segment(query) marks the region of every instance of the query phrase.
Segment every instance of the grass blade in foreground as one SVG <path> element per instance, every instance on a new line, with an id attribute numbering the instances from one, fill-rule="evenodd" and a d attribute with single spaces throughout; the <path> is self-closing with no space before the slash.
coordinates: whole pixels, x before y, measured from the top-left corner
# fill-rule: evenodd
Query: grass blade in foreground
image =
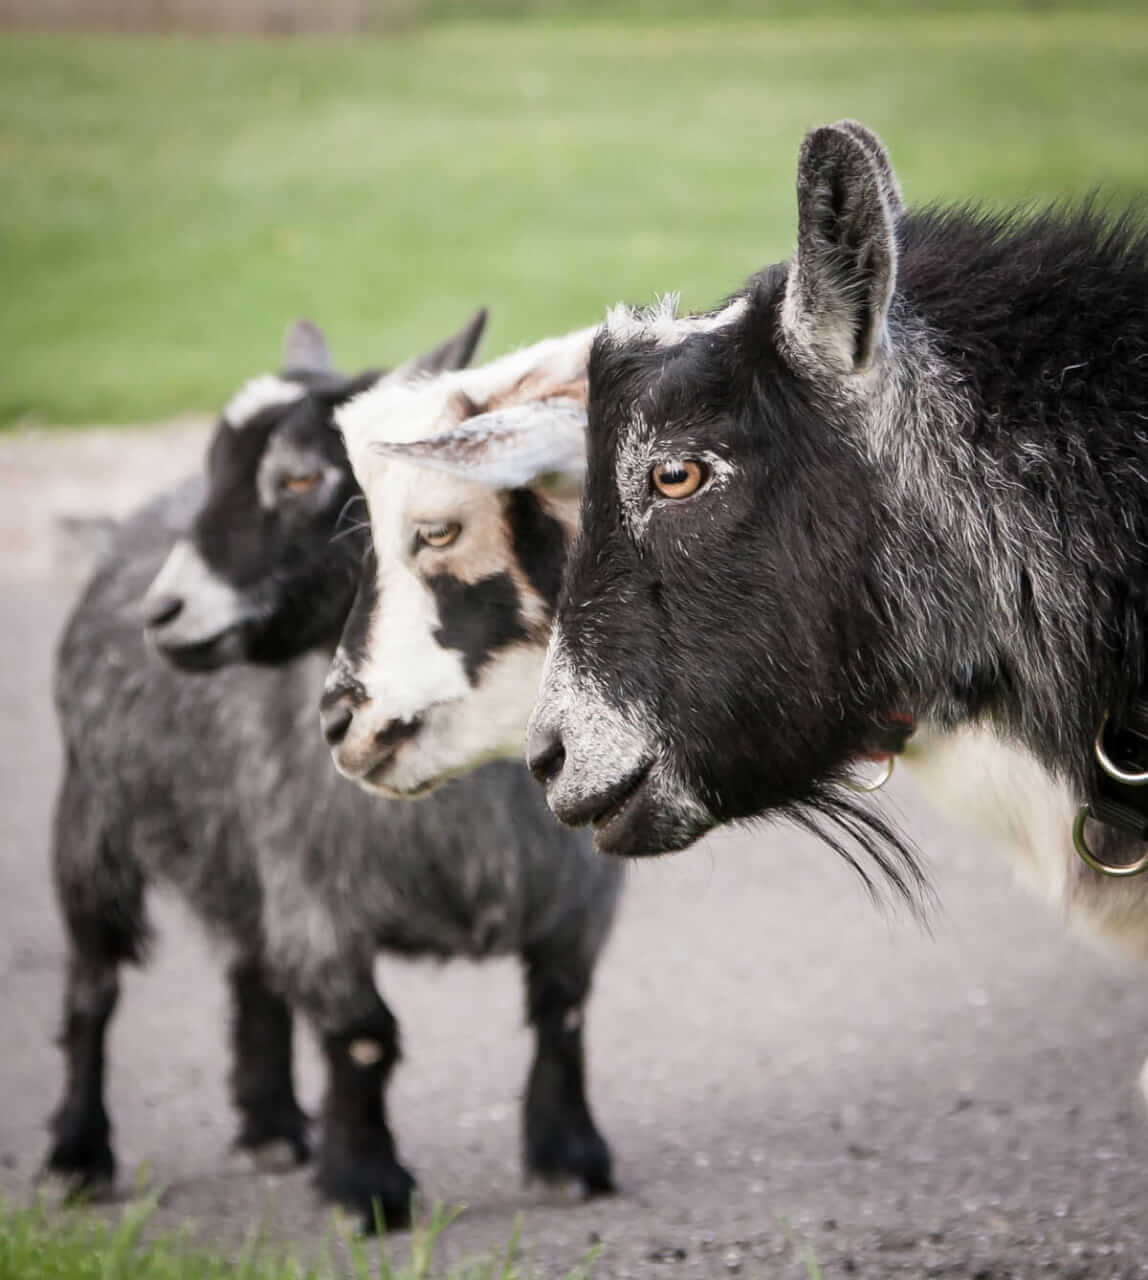
<path id="1" fill-rule="evenodd" d="M 42 1206 L 23 1208 L 0 1202 L 0 1280 L 332 1280 L 348 1274 L 348 1268 L 332 1261 L 308 1265 L 274 1252 L 255 1237 L 234 1261 L 192 1243 L 186 1232 L 147 1238 L 146 1229 L 155 1201 L 127 1208 L 117 1223 L 82 1209 L 49 1214 Z M 339 1239 L 345 1244 L 353 1280 L 535 1280 L 530 1267 L 518 1261 L 519 1221 L 506 1249 L 489 1258 L 464 1262 L 442 1272 L 433 1264 L 438 1236 L 458 1214 L 436 1205 L 425 1222 L 404 1239 L 407 1257 L 402 1263 L 390 1260 L 396 1242 L 361 1239 L 335 1228 L 327 1238 L 328 1257 Z M 589 1280 L 594 1255 L 569 1274 L 565 1280 Z"/>

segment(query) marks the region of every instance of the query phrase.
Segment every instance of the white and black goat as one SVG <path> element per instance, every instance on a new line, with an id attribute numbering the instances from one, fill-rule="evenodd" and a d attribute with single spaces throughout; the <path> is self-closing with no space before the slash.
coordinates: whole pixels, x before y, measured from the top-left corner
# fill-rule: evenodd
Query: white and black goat
<path id="1" fill-rule="evenodd" d="M 237 1145 L 254 1150 L 286 1142 L 297 1160 L 308 1155 L 307 1129 L 292 1086 L 292 1013 L 302 1012 L 318 1033 L 328 1075 L 316 1171 L 320 1190 L 372 1219 L 375 1204 L 392 1227 L 406 1221 L 413 1181 L 398 1160 L 385 1109 L 386 1082 L 399 1056 L 398 1026 L 375 988 L 372 970 L 377 950 L 441 957 L 519 953 L 525 968 L 528 1017 L 538 1039 L 524 1102 L 524 1160 L 528 1172 L 603 1192 L 611 1187 L 611 1154 L 594 1126 L 584 1092 L 581 1018 L 596 960 L 614 917 L 620 873 L 594 856 L 587 841 L 557 826 L 522 766 L 493 765 L 419 805 L 381 803 L 337 777 L 314 715 L 324 674 L 357 581 L 366 530 L 355 519 L 356 486 L 331 415 L 338 404 L 375 379 L 335 375 L 319 333 L 298 326 L 289 341 L 286 373 L 253 381 L 228 405 L 211 446 L 207 477 L 159 499 L 124 524 L 67 626 L 58 660 L 57 699 L 66 747 L 66 769 L 56 817 L 55 873 L 69 940 L 64 1036 L 68 1083 L 54 1122 L 48 1167 L 90 1187 L 115 1171 L 104 1099 L 104 1044 L 122 963 L 140 961 L 147 943 L 144 892 L 152 881 L 174 887 L 231 955 L 233 1098 L 242 1118 Z M 482 329 L 482 316 L 416 366 L 430 372 L 466 362 Z M 265 663 L 186 676 L 155 655 L 157 647 L 175 662 L 202 670 L 243 658 Z M 151 583 L 145 603 L 153 645 L 144 642 L 138 603 Z"/>
<path id="2" fill-rule="evenodd" d="M 576 525 L 584 450 L 586 365 L 593 329 L 536 344 L 479 368 L 424 380 L 394 377 L 342 408 L 336 415 L 369 504 L 372 544 L 323 699 L 323 725 L 340 771 L 366 785 L 393 795 L 416 796 L 444 779 L 496 756 L 521 757 L 524 725 L 537 690 L 546 641 L 560 589 L 568 539 Z"/>

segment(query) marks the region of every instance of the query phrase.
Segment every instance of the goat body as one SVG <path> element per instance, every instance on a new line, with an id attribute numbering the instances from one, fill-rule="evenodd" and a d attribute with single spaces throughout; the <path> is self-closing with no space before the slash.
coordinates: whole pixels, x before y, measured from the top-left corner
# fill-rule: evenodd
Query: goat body
<path id="1" fill-rule="evenodd" d="M 71 617 L 60 646 L 55 694 L 67 753 L 55 832 L 55 875 L 70 944 L 64 1039 L 69 1079 L 56 1119 L 49 1166 L 88 1185 L 111 1177 L 114 1167 L 103 1095 L 103 1037 L 116 1000 L 118 965 L 143 959 L 147 935 L 143 895 L 151 882 L 172 885 L 231 954 L 235 1101 L 242 1116 L 239 1145 L 254 1149 L 285 1140 L 298 1160 L 307 1155 L 307 1134 L 290 1075 L 292 1010 L 304 1012 L 319 1034 L 329 1074 L 317 1175 L 323 1191 L 370 1216 L 376 1199 L 389 1226 L 405 1221 L 413 1181 L 398 1161 L 385 1115 L 384 1086 L 399 1053 L 397 1024 L 374 988 L 372 965 L 378 949 L 443 958 L 520 954 L 526 973 L 528 1016 L 539 1041 L 525 1100 L 524 1160 L 532 1174 L 579 1178 L 590 1192 L 610 1188 L 610 1157 L 584 1098 L 581 1017 L 596 959 L 612 922 L 621 873 L 595 856 L 586 840 L 557 826 L 522 767 L 495 763 L 418 804 L 379 801 L 338 777 L 318 729 L 317 708 L 328 659 L 315 652 L 277 666 L 234 666 L 190 677 L 162 660 L 144 638 L 139 601 L 176 544 L 185 541 L 206 496 L 203 482 L 193 480 L 125 522 Z"/>

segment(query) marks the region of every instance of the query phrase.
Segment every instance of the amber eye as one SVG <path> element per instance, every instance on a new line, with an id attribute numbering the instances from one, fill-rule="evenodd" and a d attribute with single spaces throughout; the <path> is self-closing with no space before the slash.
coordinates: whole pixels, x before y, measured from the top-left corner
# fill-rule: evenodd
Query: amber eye
<path id="1" fill-rule="evenodd" d="M 710 468 L 704 463 L 693 460 L 684 460 L 656 464 L 651 472 L 653 486 L 663 496 L 670 499 L 681 499 L 691 496 L 701 487 L 708 477 Z"/>
<path id="2" fill-rule="evenodd" d="M 442 549 L 452 544 L 457 538 L 461 530 L 461 525 L 457 523 L 445 523 L 437 525 L 423 527 L 419 532 L 419 540 L 424 545 L 436 549 Z"/>
<path id="3" fill-rule="evenodd" d="M 280 482 L 281 491 L 293 495 L 298 495 L 306 493 L 317 487 L 322 479 L 322 474 L 319 470 L 307 473 L 285 475 Z"/>

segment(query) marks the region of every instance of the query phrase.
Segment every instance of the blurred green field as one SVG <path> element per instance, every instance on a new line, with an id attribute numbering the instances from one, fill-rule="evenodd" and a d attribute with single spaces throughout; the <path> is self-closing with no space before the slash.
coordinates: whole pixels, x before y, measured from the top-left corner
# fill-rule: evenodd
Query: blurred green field
<path id="1" fill-rule="evenodd" d="M 679 289 L 687 305 L 708 305 L 763 262 L 788 254 L 793 232 L 793 166 L 806 127 L 849 114 L 875 127 L 890 145 L 910 201 L 977 196 L 992 202 L 1049 198 L 1098 188 L 1120 200 L 1148 190 L 1148 14 L 1130 11 L 882 13 L 874 1 L 862 17 L 722 21 L 434 24 L 371 40 L 292 42 L 8 36 L 0 40 L 0 422 L 142 421 L 218 405 L 240 379 L 274 363 L 286 322 L 303 313 L 322 323 L 346 366 L 397 360 L 456 325 L 479 302 L 493 308 L 487 354 L 599 317 L 608 303 Z"/>

